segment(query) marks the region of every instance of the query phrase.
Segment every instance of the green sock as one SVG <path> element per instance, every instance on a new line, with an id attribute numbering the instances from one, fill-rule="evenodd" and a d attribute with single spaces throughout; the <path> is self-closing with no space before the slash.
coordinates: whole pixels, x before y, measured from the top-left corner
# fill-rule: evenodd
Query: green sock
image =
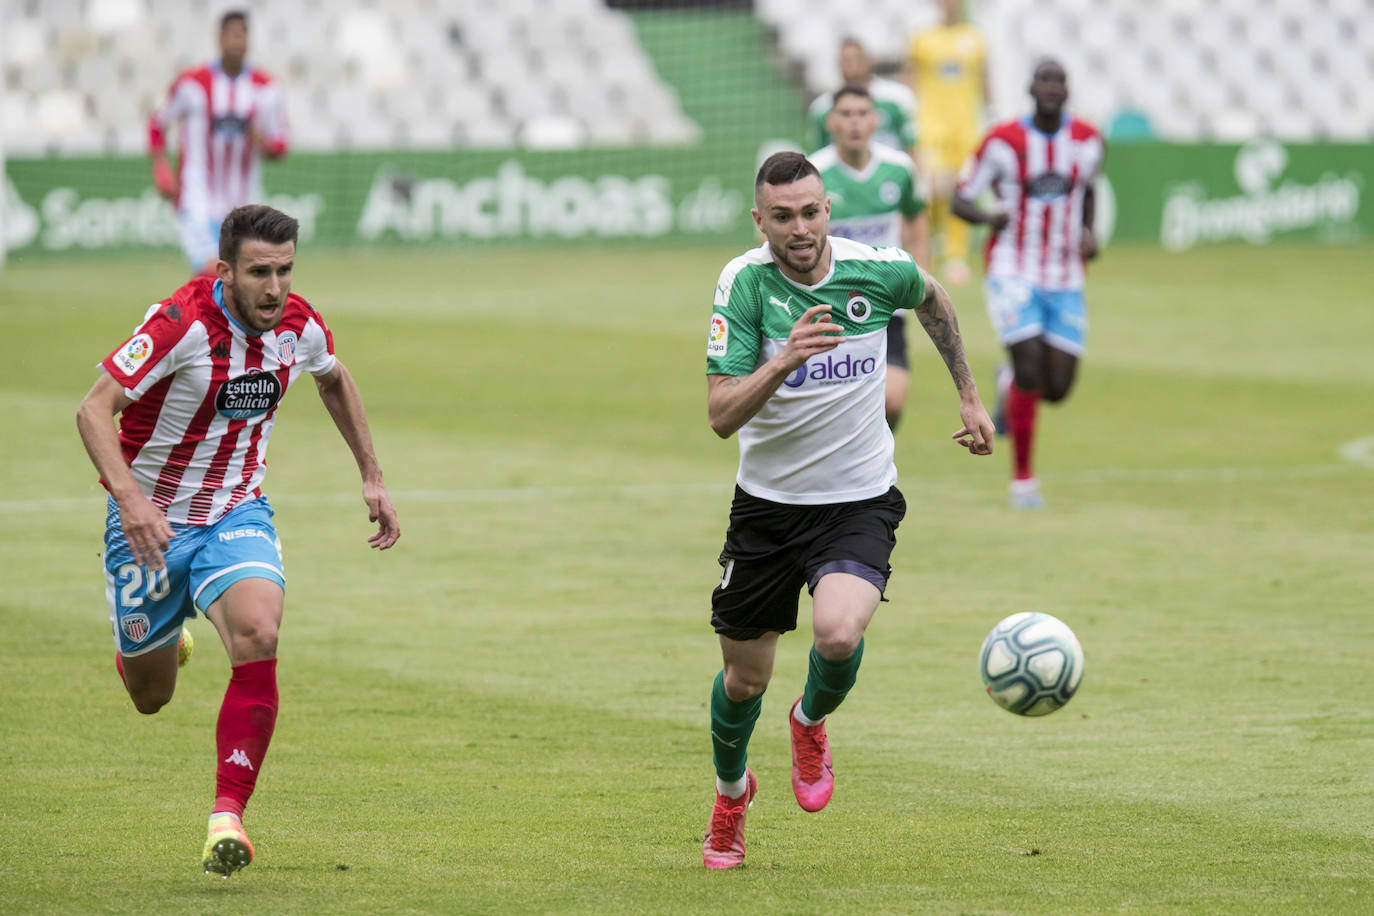
<path id="1" fill-rule="evenodd" d="M 823 658 L 812 645 L 809 658 L 809 671 L 801 703 L 801 711 L 809 720 L 816 721 L 829 714 L 839 706 L 855 683 L 864 648 L 864 641 L 862 637 L 854 653 L 846 659 L 834 661 Z"/>
<path id="2" fill-rule="evenodd" d="M 716 774 L 722 781 L 733 782 L 744 777 L 747 758 L 747 746 L 755 724 L 761 712 L 762 694 L 741 702 L 732 701 L 727 695 L 724 686 L 724 673 L 722 669 L 715 679 L 711 694 L 711 728 Z"/>

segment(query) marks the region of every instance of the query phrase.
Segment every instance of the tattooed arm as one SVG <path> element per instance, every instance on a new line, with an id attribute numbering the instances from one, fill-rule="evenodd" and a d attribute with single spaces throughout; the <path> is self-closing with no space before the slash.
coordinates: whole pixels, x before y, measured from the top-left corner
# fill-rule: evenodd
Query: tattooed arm
<path id="1" fill-rule="evenodd" d="M 723 439 L 732 435 L 759 411 L 787 376 L 804 364 L 810 356 L 832 350 L 846 339 L 839 332 L 839 326 L 829 319 L 829 304 L 810 307 L 795 324 L 783 349 L 748 376 L 708 374 L 708 416 L 712 429 Z"/>
<path id="2" fill-rule="evenodd" d="M 951 437 L 958 443 L 978 455 L 991 454 L 994 434 L 993 425 L 982 404 L 964 350 L 953 303 L 948 294 L 934 278 L 922 271 L 926 294 L 914 311 L 947 366 L 960 396 L 960 413 L 963 427 Z"/>

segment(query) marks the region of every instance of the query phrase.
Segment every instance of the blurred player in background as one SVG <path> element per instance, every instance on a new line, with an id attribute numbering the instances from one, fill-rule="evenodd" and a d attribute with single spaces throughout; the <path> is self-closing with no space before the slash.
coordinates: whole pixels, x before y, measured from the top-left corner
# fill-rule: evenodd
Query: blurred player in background
<path id="1" fill-rule="evenodd" d="M 994 326 L 1010 355 L 1012 374 L 999 408 L 1013 444 L 1012 506 L 1032 509 L 1043 503 L 1031 463 L 1038 402 L 1058 403 L 1068 396 L 1085 343 L 1084 262 L 1096 257 L 1094 187 L 1106 150 L 1097 128 L 1064 112 L 1068 91 L 1065 69 L 1056 59 L 1043 59 L 1035 66 L 1030 87 L 1034 115 L 993 126 L 973 158 L 954 201 L 954 213 L 970 222 L 988 224 L 993 230 L 987 246 L 986 301 Z M 990 187 L 997 197 L 996 209 L 984 210 L 975 200 Z"/>
<path id="2" fill-rule="evenodd" d="M 718 559 L 724 572 L 712 595 L 712 619 L 724 660 L 710 693 L 710 724 L 716 774 L 716 796 L 703 846 L 703 865 L 714 870 L 743 864 L 745 817 L 758 785 L 747 765 L 747 747 L 772 675 L 779 635 L 796 628 L 801 587 L 812 592 L 814 639 L 804 691 L 789 709 L 793 792 L 803 811 L 820 811 L 833 795 L 834 775 L 825 722 L 855 683 L 864 649 L 863 636 L 881 600 L 891 572 L 888 562 L 907 506 L 897 487 L 893 439 L 883 417 L 886 326 L 897 309 L 912 308 L 950 370 L 959 395 L 961 427 L 952 438 L 975 455 L 991 454 L 993 431 L 965 357 L 953 305 L 945 291 L 912 260 L 910 253 L 829 236 L 826 191 L 815 165 L 796 152 L 769 156 L 756 176 L 754 219 L 766 242 L 728 263 L 718 279 L 707 345 L 708 415 L 713 431 L 723 438 L 739 433 L 740 463 L 725 544 Z"/>
<path id="3" fill-rule="evenodd" d="M 261 492 L 267 446 L 279 403 L 302 372 L 308 372 L 359 467 L 369 517 L 380 524 L 368 543 L 384 551 L 400 537 L 397 517 L 382 480 L 358 387 L 334 353 L 333 338 L 318 311 L 290 291 L 297 235 L 297 220 L 261 205 L 235 209 L 226 218 L 220 238 L 219 278 L 197 277 L 149 310 L 135 334 L 101 363 L 102 373 L 83 401 L 76 417 L 83 442 L 109 493 L 105 537 L 105 581 L 116 645 L 116 666 L 139 713 L 153 714 L 171 700 L 176 684 L 182 623 L 200 611 L 216 626 L 233 668 L 218 719 L 216 793 L 203 855 L 204 870 L 228 876 L 252 861 L 253 850 L 241 822 L 274 730 L 278 704 L 276 648 L 284 601 L 284 571 L 271 507 Z M 110 418 L 121 415 L 117 432 Z"/>
<path id="4" fill-rule="evenodd" d="M 193 271 L 214 277 L 218 260 L 218 232 L 225 215 L 235 207 L 262 201 L 262 158 L 279 159 L 287 153 L 287 129 L 280 87 L 268 74 L 246 63 L 248 41 L 247 18 L 244 12 L 232 11 L 222 15 L 219 31 L 220 59 L 183 73 L 174 80 L 165 103 L 149 119 L 149 149 L 157 192 L 177 207 L 181 245 Z M 179 128 L 178 150 L 179 168 L 174 172 L 167 157 L 167 134 L 175 127 Z"/>
<path id="5" fill-rule="evenodd" d="M 939 275 L 950 284 L 963 285 L 970 281 L 968 227 L 951 217 L 950 202 L 960 168 L 976 147 L 988 98 L 985 39 L 974 25 L 962 22 L 962 0 L 940 0 L 943 24 L 916 35 L 909 49 L 909 67 L 917 104 L 919 151 L 917 159 L 930 187 L 932 231 L 940 260 Z"/>
<path id="6" fill-rule="evenodd" d="M 870 58 L 860 42 L 853 37 L 845 37 L 841 43 L 839 62 L 844 85 L 864 88 L 869 94 L 878 117 L 874 139 L 887 147 L 908 153 L 913 152 L 915 140 L 913 117 L 915 101 L 910 89 L 902 83 L 876 75 Z M 808 149 L 817 150 L 832 142 L 827 119 L 834 101 L 834 93 L 825 93 L 814 100 L 808 111 Z"/>
<path id="7" fill-rule="evenodd" d="M 924 201 L 917 190 L 915 164 L 908 155 L 878 143 L 872 138 L 879 122 L 871 95 L 862 87 L 846 86 L 835 92 L 826 127 L 834 142 L 809 156 L 819 171 L 831 205 L 830 234 L 878 247 L 898 247 L 911 253 L 917 264 L 928 263 L 928 230 Z M 896 312 L 889 321 L 887 336 L 886 416 L 889 427 L 895 429 L 904 407 L 910 377 L 904 315 Z"/>

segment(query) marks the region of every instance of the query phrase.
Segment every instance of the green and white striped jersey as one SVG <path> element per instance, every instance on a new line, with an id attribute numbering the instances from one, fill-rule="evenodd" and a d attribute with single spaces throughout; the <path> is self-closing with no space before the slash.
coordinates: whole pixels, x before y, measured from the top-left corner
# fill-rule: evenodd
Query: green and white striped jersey
<path id="1" fill-rule="evenodd" d="M 925 208 L 925 202 L 917 190 L 915 164 L 906 154 L 869 141 L 870 160 L 863 170 L 856 170 L 844 162 L 833 145 L 827 146 L 808 157 L 819 171 L 831 204 L 830 233 L 878 247 L 900 247 L 902 222 L 917 215 Z"/>
<path id="2" fill-rule="evenodd" d="M 906 250 L 875 247 L 833 236 L 829 240 L 833 260 L 830 272 L 813 287 L 793 282 L 781 272 L 767 243 L 732 260 L 723 270 L 716 289 L 707 346 L 707 374 L 749 375 L 783 349 L 795 323 L 813 305 L 830 304 L 830 319 L 840 325 L 847 340 L 831 351 L 814 356 L 787 378 L 757 413 L 739 431 L 740 463 L 736 482 L 755 497 L 788 504 L 812 505 L 858 501 L 884 494 L 896 481 L 893 440 L 885 418 L 887 324 L 894 310 L 916 307 L 926 294 L 923 276 Z"/>
<path id="3" fill-rule="evenodd" d="M 913 91 L 903 83 L 874 75 L 867 88 L 879 119 L 879 126 L 872 138 L 884 145 L 897 150 L 911 150 L 916 142 L 915 112 L 917 103 Z M 814 151 L 832 142 L 825 122 L 833 106 L 833 93 L 825 93 L 813 100 L 808 110 L 808 148 Z"/>

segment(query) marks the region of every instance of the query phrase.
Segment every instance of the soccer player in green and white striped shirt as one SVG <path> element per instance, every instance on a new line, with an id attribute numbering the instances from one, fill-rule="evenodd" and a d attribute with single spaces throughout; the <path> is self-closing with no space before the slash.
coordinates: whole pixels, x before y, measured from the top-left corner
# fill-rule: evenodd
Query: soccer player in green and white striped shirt
<path id="1" fill-rule="evenodd" d="M 873 139 L 878 123 L 874 103 L 867 90 L 856 86 L 846 86 L 836 92 L 828 120 L 833 143 L 812 154 L 809 159 L 817 166 L 831 204 L 830 234 L 879 247 L 900 247 L 911 253 L 918 264 L 927 263 L 929 236 L 924 200 L 918 190 L 915 164 L 907 154 L 884 146 Z M 887 355 L 886 414 L 889 426 L 895 429 L 905 403 L 910 378 L 903 315 L 895 314 L 889 322 Z"/>
<path id="2" fill-rule="evenodd" d="M 746 766 L 748 745 L 771 674 L 779 635 L 796 628 L 801 587 L 812 593 L 814 638 L 806 687 L 790 711 L 793 792 L 803 810 L 818 811 L 827 804 L 835 783 L 824 721 L 853 686 L 862 656 L 864 633 L 882 598 L 891 570 L 888 562 L 906 505 L 896 484 L 893 439 L 882 409 L 888 320 L 895 310 L 912 308 L 949 368 L 959 396 L 960 427 L 951 438 L 975 455 L 991 454 L 994 431 L 967 363 L 952 302 L 944 290 L 901 249 L 875 247 L 827 235 L 830 207 L 817 167 L 797 152 L 769 156 L 756 176 L 754 220 L 767 241 L 728 263 L 718 280 L 707 344 L 708 414 L 712 429 L 723 438 L 739 433 L 740 463 L 725 544 L 719 559 L 724 573 L 712 596 L 712 624 L 719 637 L 724 663 L 711 692 L 710 713 L 717 795 L 702 849 L 706 868 L 729 869 L 744 862 L 744 819 L 758 783 Z"/>
<path id="3" fill-rule="evenodd" d="M 876 75 L 872 61 L 857 38 L 847 37 L 841 40 L 839 66 L 844 85 L 864 87 L 871 95 L 878 118 L 875 139 L 890 148 L 909 153 L 914 150 L 917 138 L 914 118 L 917 101 L 911 89 L 903 83 Z M 828 117 L 835 97 L 835 93 L 824 93 L 813 100 L 807 111 L 808 149 L 815 150 L 828 145 L 832 140 Z"/>

